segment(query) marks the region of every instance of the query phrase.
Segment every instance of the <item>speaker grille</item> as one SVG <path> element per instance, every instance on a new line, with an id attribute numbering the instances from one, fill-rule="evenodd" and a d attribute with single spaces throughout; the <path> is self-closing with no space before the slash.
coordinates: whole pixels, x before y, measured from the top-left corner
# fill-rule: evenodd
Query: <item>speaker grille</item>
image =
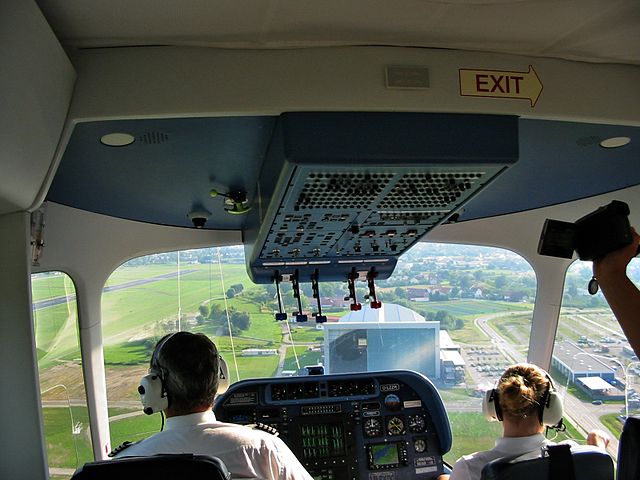
<path id="1" fill-rule="evenodd" d="M 147 144 L 159 144 L 163 143 L 167 141 L 169 137 L 167 134 L 160 132 L 155 131 L 153 132 L 147 132 L 139 136 L 138 139 L 141 142 Z"/>

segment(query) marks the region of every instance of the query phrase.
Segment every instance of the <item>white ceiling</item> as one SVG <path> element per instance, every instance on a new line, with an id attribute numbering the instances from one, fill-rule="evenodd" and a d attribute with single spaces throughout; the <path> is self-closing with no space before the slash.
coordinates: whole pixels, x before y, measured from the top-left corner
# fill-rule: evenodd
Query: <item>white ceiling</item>
<path id="1" fill-rule="evenodd" d="M 640 1 L 636 0 L 391 0 L 153 0 L 38 0 L 38 4 L 63 45 L 68 48 L 144 45 L 193 45 L 232 48 L 288 48 L 339 45 L 385 45 L 441 48 L 508 53 L 593 62 L 640 64 Z"/>

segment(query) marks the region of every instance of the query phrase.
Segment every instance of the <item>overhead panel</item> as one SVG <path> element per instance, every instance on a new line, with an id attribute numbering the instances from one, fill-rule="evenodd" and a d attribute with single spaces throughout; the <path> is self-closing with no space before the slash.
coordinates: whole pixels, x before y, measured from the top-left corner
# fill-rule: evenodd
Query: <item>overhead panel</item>
<path id="1" fill-rule="evenodd" d="M 247 220 L 245 238 L 249 274 L 256 283 L 269 283 L 278 275 L 297 275 L 301 282 L 310 281 L 313 274 L 321 281 L 345 280 L 348 275 L 374 273 L 377 279 L 387 278 L 393 271 L 399 257 L 431 230 L 452 216 L 518 158 L 517 117 L 506 116 L 445 114 L 345 113 L 285 113 L 279 119 L 258 182 L 258 204 Z"/>

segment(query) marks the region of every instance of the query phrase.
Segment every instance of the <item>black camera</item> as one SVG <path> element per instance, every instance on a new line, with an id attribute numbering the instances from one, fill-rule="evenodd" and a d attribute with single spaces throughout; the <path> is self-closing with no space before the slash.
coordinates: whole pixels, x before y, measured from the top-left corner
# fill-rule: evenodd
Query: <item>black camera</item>
<path id="1" fill-rule="evenodd" d="M 613 201 L 607 205 L 599 208 L 573 223 L 547 219 L 543 228 L 538 246 L 538 254 L 570 259 L 576 251 L 580 260 L 592 260 L 602 257 L 631 243 L 632 237 L 628 216 L 630 212 L 628 205 L 620 201 Z"/>

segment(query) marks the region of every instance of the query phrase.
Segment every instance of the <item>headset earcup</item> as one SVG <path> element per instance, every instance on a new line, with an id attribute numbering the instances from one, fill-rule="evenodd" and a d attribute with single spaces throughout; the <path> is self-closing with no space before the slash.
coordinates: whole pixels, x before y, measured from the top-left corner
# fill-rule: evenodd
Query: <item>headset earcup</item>
<path id="1" fill-rule="evenodd" d="M 541 423 L 546 426 L 553 426 L 559 423 L 563 416 L 563 399 L 554 391 L 549 391 L 542 413 Z"/>
<path id="2" fill-rule="evenodd" d="M 499 416 L 496 407 L 497 395 L 494 389 L 490 389 L 485 392 L 483 399 L 482 408 L 483 414 L 486 420 L 494 422 L 497 421 L 501 421 L 500 414 Z"/>
<path id="3" fill-rule="evenodd" d="M 140 399 L 143 405 L 143 412 L 148 415 L 166 410 L 168 407 L 168 397 L 164 394 L 162 380 L 159 373 L 153 371 L 142 377 L 138 389 L 140 395 Z"/>
<path id="4" fill-rule="evenodd" d="M 225 360 L 219 355 L 219 374 L 217 394 L 218 395 L 225 393 L 229 387 L 229 373 L 228 366 Z"/>

